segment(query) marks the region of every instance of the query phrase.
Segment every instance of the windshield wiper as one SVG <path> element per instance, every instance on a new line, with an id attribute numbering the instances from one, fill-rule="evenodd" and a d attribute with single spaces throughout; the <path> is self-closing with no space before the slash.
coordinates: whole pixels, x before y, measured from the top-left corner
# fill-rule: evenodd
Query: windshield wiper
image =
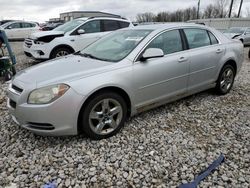
<path id="1" fill-rule="evenodd" d="M 96 57 L 91 54 L 85 53 L 83 53 L 82 56 L 87 57 L 94 59 L 101 60 L 101 59 Z"/>
<path id="2" fill-rule="evenodd" d="M 103 61 L 110 61 L 112 60 L 101 58 L 97 58 L 99 57 L 94 56 L 91 54 L 85 53 L 81 53 L 81 51 L 78 51 L 73 54 L 75 55 L 79 55 L 84 57 L 88 57 L 89 58 L 98 60 Z"/>

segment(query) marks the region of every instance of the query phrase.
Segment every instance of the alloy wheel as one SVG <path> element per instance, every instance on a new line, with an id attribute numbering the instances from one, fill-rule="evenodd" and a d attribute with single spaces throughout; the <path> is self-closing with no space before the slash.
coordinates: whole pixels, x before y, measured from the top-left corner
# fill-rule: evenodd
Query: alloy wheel
<path id="1" fill-rule="evenodd" d="M 226 68 L 222 74 L 220 82 L 220 87 L 223 92 L 228 92 L 226 91 L 230 90 L 231 87 L 233 83 L 234 79 L 234 73 L 232 69 L 231 68 L 227 68 L 227 70 Z"/>
<path id="2" fill-rule="evenodd" d="M 56 55 L 56 57 L 60 57 L 65 56 L 69 54 L 67 51 L 61 50 L 63 51 L 59 51 Z"/>
<path id="3" fill-rule="evenodd" d="M 109 98 L 107 98 L 98 102 L 91 110 L 89 116 L 89 123 L 90 127 L 95 134 L 102 135 L 106 135 L 116 130 L 122 120 L 123 114 L 123 110 L 121 105 L 117 100 Z"/>

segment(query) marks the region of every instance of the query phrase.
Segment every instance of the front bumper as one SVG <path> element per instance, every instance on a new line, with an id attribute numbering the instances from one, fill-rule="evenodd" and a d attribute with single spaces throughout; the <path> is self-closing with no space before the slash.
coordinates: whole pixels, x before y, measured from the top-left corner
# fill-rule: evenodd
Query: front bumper
<path id="1" fill-rule="evenodd" d="M 44 60 L 49 59 L 51 50 L 50 51 L 49 45 L 45 43 L 46 44 L 40 45 L 42 44 L 36 44 L 35 45 L 34 40 L 30 39 L 25 39 L 25 40 L 23 44 L 23 48 L 25 55 L 31 58 L 38 59 L 42 59 Z"/>
<path id="2" fill-rule="evenodd" d="M 77 125 L 77 121 L 82 102 L 85 98 L 81 95 L 80 95 L 70 88 L 64 95 L 50 104 L 38 105 L 27 104 L 27 100 L 29 93 L 25 88 L 22 92 L 15 90 L 17 88 L 24 88 L 21 85 L 22 84 L 14 83 L 10 85 L 8 92 L 8 97 L 7 106 L 11 115 L 12 115 L 14 121 L 22 127 L 31 131 L 39 135 L 49 136 L 53 136 L 76 135 L 78 132 Z M 13 90 L 13 85 L 15 86 L 14 88 Z"/>

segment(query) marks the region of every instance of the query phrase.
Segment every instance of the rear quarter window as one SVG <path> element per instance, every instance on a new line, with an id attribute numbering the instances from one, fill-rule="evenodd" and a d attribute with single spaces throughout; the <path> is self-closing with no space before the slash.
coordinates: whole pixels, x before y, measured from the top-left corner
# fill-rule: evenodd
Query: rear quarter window
<path id="1" fill-rule="evenodd" d="M 126 22 L 124 22 L 120 21 L 119 24 L 120 24 L 120 28 L 124 28 L 129 27 L 130 23 Z"/>
<path id="2" fill-rule="evenodd" d="M 217 44 L 219 43 L 217 39 L 212 33 L 208 31 L 208 32 L 211 42 L 212 45 Z"/>
<path id="3" fill-rule="evenodd" d="M 187 28 L 189 29 L 184 29 L 184 32 L 186 36 L 189 46 L 190 49 L 202 47 L 211 45 L 210 44 L 210 39 L 207 31 L 203 29 L 189 28 L 191 29 Z"/>

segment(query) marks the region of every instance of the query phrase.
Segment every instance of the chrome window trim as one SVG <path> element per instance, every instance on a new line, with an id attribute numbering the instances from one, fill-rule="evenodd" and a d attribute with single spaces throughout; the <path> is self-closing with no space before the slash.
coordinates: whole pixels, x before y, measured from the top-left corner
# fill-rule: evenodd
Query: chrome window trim
<path id="1" fill-rule="evenodd" d="M 168 55 L 179 53 L 185 51 L 195 50 L 200 49 L 206 48 L 208 47 L 222 44 L 221 42 L 214 32 L 209 29 L 205 28 L 196 27 L 192 26 L 187 26 L 183 27 L 180 27 L 168 29 L 162 31 L 158 33 L 145 44 L 144 46 L 135 57 L 133 60 L 133 63 L 135 63 L 139 61 L 137 60 L 140 55 L 145 49 L 152 41 L 153 40 L 160 35 L 165 32 L 172 31 L 172 30 L 191 29 L 197 29 L 204 30 L 208 32 L 211 32 L 217 40 L 219 42 L 216 44 L 211 44 L 207 46 L 204 46 L 196 48 L 188 49 L 177 52 L 171 53 L 172 54 L 167 54 L 162 57 L 164 57 Z"/>

